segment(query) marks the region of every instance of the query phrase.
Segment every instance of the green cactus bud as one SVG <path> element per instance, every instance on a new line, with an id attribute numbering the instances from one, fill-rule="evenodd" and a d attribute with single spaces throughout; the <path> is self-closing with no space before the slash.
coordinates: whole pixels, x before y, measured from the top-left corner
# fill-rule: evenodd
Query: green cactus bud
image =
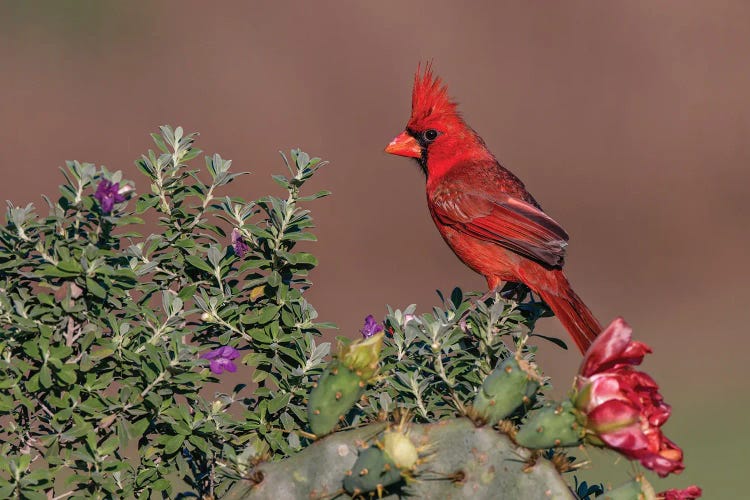
<path id="1" fill-rule="evenodd" d="M 308 408 L 308 419 L 312 431 L 317 437 L 327 434 L 333 430 L 341 417 L 347 413 L 363 394 L 365 383 L 355 372 L 341 364 L 338 360 L 334 360 L 320 378 L 310 394 Z"/>
<path id="2" fill-rule="evenodd" d="M 494 424 L 510 415 L 519 407 L 524 404 L 528 405 L 539 387 L 541 378 L 533 365 L 524 360 L 518 360 L 512 357 L 506 359 L 486 377 L 474 401 L 474 407 L 478 414 L 486 418 L 490 424 Z"/>
<path id="3" fill-rule="evenodd" d="M 545 449 L 558 446 L 575 446 L 581 443 L 585 430 L 578 422 L 576 413 L 570 400 L 562 403 L 548 403 L 544 407 L 529 414 L 528 418 L 521 426 L 515 438 L 517 443 L 525 447 L 533 449 Z"/>
<path id="4" fill-rule="evenodd" d="M 341 363 L 359 375 L 362 380 L 367 381 L 371 379 L 377 371 L 381 351 L 383 346 L 384 332 L 381 332 L 370 337 L 358 340 L 348 344 L 344 342 L 339 342 L 339 352 L 337 356 Z"/>
<path id="5" fill-rule="evenodd" d="M 605 493 L 603 497 L 606 500 L 657 500 L 657 496 L 653 487 L 645 478 L 642 474 L 627 483 Z"/>
<path id="6" fill-rule="evenodd" d="M 407 435 L 398 431 L 388 431 L 384 433 L 383 444 L 383 448 L 387 455 L 391 458 L 398 468 L 402 470 L 409 469 L 413 469 L 418 461 L 419 455 L 417 448 Z"/>
<path id="7" fill-rule="evenodd" d="M 361 451 L 350 473 L 348 471 L 343 483 L 344 489 L 351 495 L 376 491 L 381 492 L 383 488 L 396 484 L 402 480 L 401 472 L 392 459 L 382 450 L 376 447 L 370 447 Z"/>

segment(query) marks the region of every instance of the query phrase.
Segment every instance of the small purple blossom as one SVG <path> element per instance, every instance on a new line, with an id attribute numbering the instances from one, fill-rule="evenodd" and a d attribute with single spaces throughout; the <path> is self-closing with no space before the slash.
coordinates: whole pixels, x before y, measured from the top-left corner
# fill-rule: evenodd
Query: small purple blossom
<path id="1" fill-rule="evenodd" d="M 240 355 L 239 351 L 230 346 L 222 346 L 222 347 L 201 354 L 200 358 L 210 360 L 210 369 L 212 373 L 219 375 L 223 373 L 223 371 L 236 372 L 237 367 L 232 360 L 236 359 Z"/>
<path id="2" fill-rule="evenodd" d="M 378 323 L 374 319 L 373 315 L 368 315 L 365 319 L 364 325 L 360 332 L 364 338 L 369 338 L 382 331 L 383 331 L 383 327 Z"/>
<path id="3" fill-rule="evenodd" d="M 113 208 L 115 203 L 120 203 L 126 201 L 126 197 L 120 191 L 119 182 L 113 183 L 103 178 L 98 185 L 94 197 L 100 204 L 102 213 L 106 214 L 110 214 Z"/>
<path id="4" fill-rule="evenodd" d="M 231 235 L 231 240 L 233 248 L 235 253 L 239 258 L 243 258 L 243 257 L 250 249 L 249 245 L 245 241 L 239 229 L 233 228 Z"/>

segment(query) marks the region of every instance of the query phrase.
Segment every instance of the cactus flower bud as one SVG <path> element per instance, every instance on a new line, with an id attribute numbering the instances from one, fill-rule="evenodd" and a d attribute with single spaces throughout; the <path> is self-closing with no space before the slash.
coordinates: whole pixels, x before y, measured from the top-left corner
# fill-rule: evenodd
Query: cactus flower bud
<path id="1" fill-rule="evenodd" d="M 384 433 L 383 446 L 385 452 L 392 460 L 399 469 L 412 469 L 416 464 L 419 457 L 417 448 L 411 440 L 406 434 L 396 431 L 388 431 Z"/>
<path id="2" fill-rule="evenodd" d="M 343 342 L 339 342 L 339 350 L 338 357 L 344 365 L 359 375 L 361 379 L 366 381 L 372 378 L 377 370 L 385 332 L 381 331 L 373 336 L 358 340 L 348 344 Z"/>

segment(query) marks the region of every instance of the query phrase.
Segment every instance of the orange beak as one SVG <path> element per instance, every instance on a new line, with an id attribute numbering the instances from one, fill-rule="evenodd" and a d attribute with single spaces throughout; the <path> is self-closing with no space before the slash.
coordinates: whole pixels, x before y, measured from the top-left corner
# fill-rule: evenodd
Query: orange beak
<path id="1" fill-rule="evenodd" d="M 385 149 L 385 152 L 396 155 L 415 158 L 421 158 L 422 154 L 422 149 L 417 140 L 405 131 L 404 131 L 392 140 Z"/>

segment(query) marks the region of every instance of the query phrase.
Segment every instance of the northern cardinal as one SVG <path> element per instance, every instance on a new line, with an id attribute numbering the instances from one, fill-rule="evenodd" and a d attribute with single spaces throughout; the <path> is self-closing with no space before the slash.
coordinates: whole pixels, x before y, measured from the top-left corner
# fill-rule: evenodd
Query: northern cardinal
<path id="1" fill-rule="evenodd" d="M 426 175 L 426 192 L 429 211 L 443 238 L 454 252 L 466 265 L 486 278 L 490 291 L 497 289 L 502 281 L 522 283 L 541 296 L 571 335 L 579 349 L 584 353 L 602 328 L 588 308 L 572 289 L 562 269 L 568 236 L 559 224 L 543 212 L 540 206 L 517 177 L 499 163 L 480 137 L 463 119 L 457 110 L 457 104 L 449 98 L 446 87 L 428 65 L 423 74 L 418 68 L 414 81 L 411 116 L 404 131 L 392 140 L 384 150 L 388 153 L 414 158 Z"/>

